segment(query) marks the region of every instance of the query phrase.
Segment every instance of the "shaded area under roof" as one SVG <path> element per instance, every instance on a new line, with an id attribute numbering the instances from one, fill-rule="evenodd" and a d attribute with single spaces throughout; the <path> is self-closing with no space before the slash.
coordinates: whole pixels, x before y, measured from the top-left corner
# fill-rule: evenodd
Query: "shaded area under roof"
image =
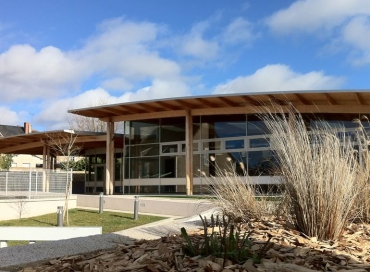
<path id="1" fill-rule="evenodd" d="M 79 131 L 74 132 L 69 130 L 60 130 L 58 131 L 52 131 L 40 133 L 35 133 L 25 134 L 2 138 L 0 138 L 0 154 L 21 154 L 42 155 L 44 146 L 46 142 L 50 141 L 50 138 L 61 139 L 70 136 L 72 132 L 73 135 L 77 134 L 77 138 L 75 142 L 75 146 L 79 146 L 81 149 L 80 153 L 81 155 L 85 154 L 86 150 L 97 148 L 106 148 L 106 133 L 87 132 L 83 132 Z M 123 139 L 122 135 L 116 135 L 119 137 L 115 137 L 115 148 L 123 148 Z"/>
<path id="2" fill-rule="evenodd" d="M 271 105 L 271 100 L 281 105 L 286 105 L 288 100 L 297 110 L 303 113 L 361 113 L 366 114 L 370 113 L 370 90 L 324 90 L 322 91 L 301 91 L 258 93 L 248 93 L 217 95 L 186 97 L 124 103 L 101 106 L 70 110 L 69 112 L 75 114 L 90 117 L 98 118 L 104 121 L 117 121 L 146 119 L 166 117 L 185 116 L 188 111 L 192 115 L 236 114 L 239 113 L 254 113 L 258 107 Z"/>

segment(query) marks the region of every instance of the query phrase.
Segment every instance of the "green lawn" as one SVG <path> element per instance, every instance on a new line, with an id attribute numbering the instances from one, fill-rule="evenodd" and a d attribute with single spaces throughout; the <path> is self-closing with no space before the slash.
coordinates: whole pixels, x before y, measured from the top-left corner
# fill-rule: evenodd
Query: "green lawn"
<path id="1" fill-rule="evenodd" d="M 69 211 L 69 220 L 70 226 L 102 226 L 102 233 L 110 233 L 157 221 L 164 219 L 167 217 L 162 217 L 143 215 L 139 215 L 138 221 L 133 219 L 133 214 L 114 212 L 109 212 L 105 211 L 101 214 L 93 210 L 73 209 Z M 35 217 L 4 221 L 0 221 L 0 226 L 56 226 L 57 222 L 57 213 L 53 213 Z M 8 245 L 11 246 L 28 243 L 14 242 L 9 241 Z"/>

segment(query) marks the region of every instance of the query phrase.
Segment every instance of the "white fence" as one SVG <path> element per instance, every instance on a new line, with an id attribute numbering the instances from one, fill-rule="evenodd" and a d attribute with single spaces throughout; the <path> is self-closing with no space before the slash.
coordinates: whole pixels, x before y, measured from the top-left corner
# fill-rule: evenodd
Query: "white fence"
<path id="1" fill-rule="evenodd" d="M 25 198 L 32 199 L 30 198 L 49 197 L 65 195 L 67 189 L 68 181 L 72 181 L 72 171 L 60 171 L 56 172 L 51 170 L 40 170 L 34 171 L 0 171 L 0 198 Z"/>

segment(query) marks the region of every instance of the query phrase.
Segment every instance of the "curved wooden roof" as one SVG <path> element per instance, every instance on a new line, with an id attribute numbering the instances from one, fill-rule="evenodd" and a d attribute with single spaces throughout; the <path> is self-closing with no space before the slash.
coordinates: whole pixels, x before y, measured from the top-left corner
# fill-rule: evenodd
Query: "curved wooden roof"
<path id="1" fill-rule="evenodd" d="M 46 142 L 50 142 L 50 138 L 56 139 L 56 141 L 62 140 L 68 137 L 71 133 L 77 135 L 77 138 L 75 142 L 75 146 L 81 147 L 80 154 L 84 154 L 86 150 L 94 148 L 106 148 L 106 134 L 104 133 L 87 132 L 64 130 L 60 130 L 58 131 L 53 131 L 38 133 L 23 134 L 9 137 L 0 138 L 0 154 L 22 154 L 39 155 L 43 154 L 43 148 Z M 117 137 L 115 141 L 117 149 L 123 146 L 123 137 Z"/>
<path id="2" fill-rule="evenodd" d="M 256 107 L 271 105 L 271 100 L 283 105 L 288 101 L 294 105 L 299 112 L 304 113 L 357 113 L 370 114 L 370 90 L 325 90 L 323 91 L 302 91 L 259 93 L 252 93 L 200 96 L 162 99 L 147 101 L 132 102 L 71 110 L 69 112 L 75 114 L 90 117 L 98 118 L 104 121 L 113 121 L 136 120 L 168 117 L 185 116 L 187 112 L 193 115 L 204 115 L 227 114 L 250 113 L 256 112 Z"/>

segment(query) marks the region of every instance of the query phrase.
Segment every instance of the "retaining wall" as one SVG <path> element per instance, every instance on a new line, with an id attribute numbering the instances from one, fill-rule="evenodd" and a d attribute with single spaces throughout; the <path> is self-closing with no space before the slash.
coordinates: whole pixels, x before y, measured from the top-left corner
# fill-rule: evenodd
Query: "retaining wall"
<path id="1" fill-rule="evenodd" d="M 206 200 L 186 199 L 181 199 L 161 197 L 139 197 L 139 213 L 150 213 L 163 215 L 184 216 L 190 216 L 198 214 L 203 211 L 208 210 L 215 207 L 212 203 Z M 134 196 L 104 196 L 104 209 L 123 211 L 133 213 L 134 209 Z M 99 195 L 77 195 L 77 206 L 98 209 L 99 207 Z"/>
<path id="2" fill-rule="evenodd" d="M 37 199 L 0 199 L 0 221 L 2 220 L 19 219 L 21 213 L 21 217 L 24 218 L 30 217 L 52 213 L 57 213 L 57 206 L 64 206 L 65 200 L 64 198 L 41 198 Z M 68 205 L 70 209 L 76 208 L 77 199 L 76 195 L 71 195 L 69 201 Z"/>

